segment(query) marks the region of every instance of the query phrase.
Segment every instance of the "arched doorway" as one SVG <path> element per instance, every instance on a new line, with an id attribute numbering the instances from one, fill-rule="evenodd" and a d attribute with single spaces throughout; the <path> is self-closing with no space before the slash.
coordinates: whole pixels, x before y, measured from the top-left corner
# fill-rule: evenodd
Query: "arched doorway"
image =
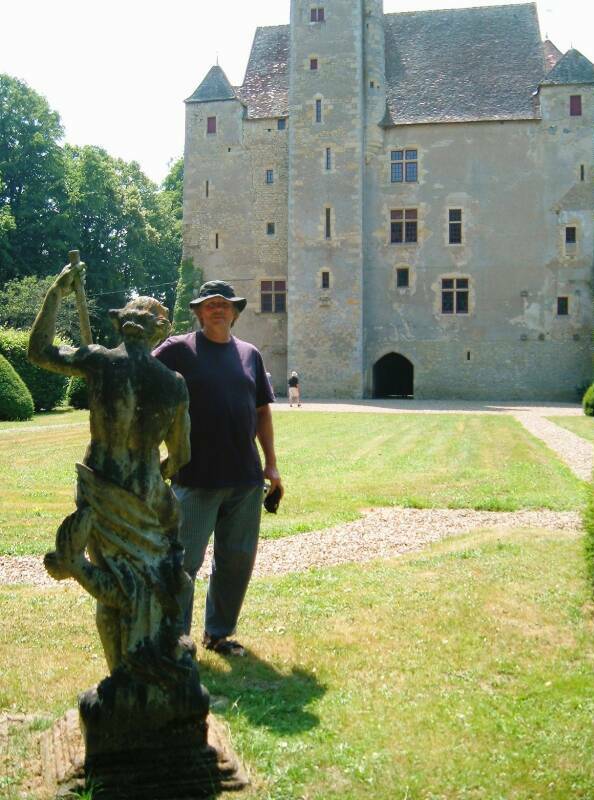
<path id="1" fill-rule="evenodd" d="M 391 352 L 385 355 L 376 362 L 373 367 L 373 398 L 386 398 L 393 397 L 404 398 L 413 396 L 414 374 L 413 364 L 403 355 Z"/>

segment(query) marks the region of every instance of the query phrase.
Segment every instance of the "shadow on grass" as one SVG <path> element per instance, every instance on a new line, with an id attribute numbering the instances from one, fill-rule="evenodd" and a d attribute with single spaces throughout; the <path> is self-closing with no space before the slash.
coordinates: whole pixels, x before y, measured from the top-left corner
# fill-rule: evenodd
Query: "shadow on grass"
<path id="1" fill-rule="evenodd" d="M 326 689 L 311 672 L 294 665 L 289 674 L 284 673 L 259 658 L 248 649 L 244 658 L 230 657 L 221 662 L 221 670 L 211 663 L 200 663 L 201 678 L 211 695 L 211 706 L 213 711 L 243 715 L 252 725 L 263 726 L 280 734 L 291 735 L 312 729 L 319 724 L 319 717 L 307 710 L 306 706 L 325 695 Z"/>

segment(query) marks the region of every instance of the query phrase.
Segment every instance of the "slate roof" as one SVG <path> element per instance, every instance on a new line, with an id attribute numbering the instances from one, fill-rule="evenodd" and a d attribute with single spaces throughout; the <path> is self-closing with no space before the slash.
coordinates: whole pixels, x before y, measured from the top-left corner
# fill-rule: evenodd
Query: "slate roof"
<path id="1" fill-rule="evenodd" d="M 211 68 L 199 86 L 185 102 L 208 102 L 212 101 L 236 99 L 236 95 L 234 90 L 221 67 L 217 65 Z"/>
<path id="2" fill-rule="evenodd" d="M 236 88 L 236 94 L 248 105 L 248 118 L 262 118 L 288 115 L 288 67 L 290 30 L 289 25 L 278 26 L 258 27 L 256 31 L 244 80 L 243 85 Z"/>
<path id="3" fill-rule="evenodd" d="M 550 71 L 562 57 L 562 53 L 550 39 L 546 39 L 543 43 L 543 47 L 545 59 L 545 68 Z"/>
<path id="4" fill-rule="evenodd" d="M 429 122 L 535 118 L 535 110 L 532 96 L 544 76 L 544 57 L 535 4 L 526 4 L 385 14 L 387 101 L 393 124 Z"/>
<path id="5" fill-rule="evenodd" d="M 382 124 L 386 126 L 427 122 L 445 122 L 535 118 L 539 112 L 533 96 L 542 82 L 558 82 L 577 77 L 583 82 L 592 82 L 594 66 L 575 50 L 563 57 L 551 42 L 541 42 L 535 2 L 521 4 L 385 14 L 387 106 Z M 288 115 L 288 72 L 290 25 L 257 27 L 243 84 L 233 90 L 220 68 L 214 66 L 190 100 L 223 99 L 236 96 L 246 104 L 248 118 L 268 118 Z"/>
<path id="6" fill-rule="evenodd" d="M 584 84 L 594 84 L 594 65 L 584 56 L 578 51 L 574 49 L 570 49 L 557 63 L 549 73 L 544 78 L 541 85 L 561 85 Z"/>

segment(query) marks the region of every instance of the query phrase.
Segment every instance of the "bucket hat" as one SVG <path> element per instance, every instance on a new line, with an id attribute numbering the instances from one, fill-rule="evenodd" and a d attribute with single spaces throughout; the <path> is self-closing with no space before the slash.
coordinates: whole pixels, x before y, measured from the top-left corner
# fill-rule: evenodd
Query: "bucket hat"
<path id="1" fill-rule="evenodd" d="M 226 282 L 221 280 L 215 280 L 204 283 L 200 288 L 198 296 L 191 301 L 189 305 L 192 309 L 206 300 L 215 297 L 221 297 L 232 302 L 238 312 L 243 311 L 247 304 L 247 299 L 236 296 L 233 286 Z"/>

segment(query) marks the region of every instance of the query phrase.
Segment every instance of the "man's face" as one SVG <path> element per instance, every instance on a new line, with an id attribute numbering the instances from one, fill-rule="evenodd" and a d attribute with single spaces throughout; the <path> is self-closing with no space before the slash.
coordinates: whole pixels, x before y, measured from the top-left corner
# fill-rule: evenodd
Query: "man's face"
<path id="1" fill-rule="evenodd" d="M 203 329 L 207 330 L 211 329 L 230 329 L 236 317 L 236 312 L 233 303 L 221 297 L 216 297 L 200 303 L 196 310 L 196 314 Z"/>

